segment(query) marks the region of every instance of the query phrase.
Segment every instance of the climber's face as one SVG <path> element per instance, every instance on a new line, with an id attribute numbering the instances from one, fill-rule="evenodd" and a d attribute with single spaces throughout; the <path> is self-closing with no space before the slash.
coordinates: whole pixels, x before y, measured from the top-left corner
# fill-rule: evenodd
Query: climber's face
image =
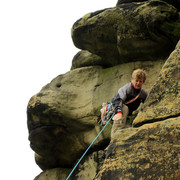
<path id="1" fill-rule="evenodd" d="M 131 80 L 131 81 L 133 85 L 134 88 L 137 89 L 141 89 L 144 82 L 144 80 L 142 79 L 135 79 L 137 78 Z"/>

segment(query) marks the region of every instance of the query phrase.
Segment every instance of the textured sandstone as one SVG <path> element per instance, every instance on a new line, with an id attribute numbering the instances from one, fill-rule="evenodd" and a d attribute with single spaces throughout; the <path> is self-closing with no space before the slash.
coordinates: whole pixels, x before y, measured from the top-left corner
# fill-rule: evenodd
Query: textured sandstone
<path id="1" fill-rule="evenodd" d="M 95 179 L 97 180 L 110 179 L 116 180 L 133 179 L 143 179 L 141 180 L 159 179 L 178 180 L 180 177 L 179 159 L 180 157 L 180 117 L 176 118 L 172 118 L 165 121 L 148 124 L 142 126 L 138 128 L 132 128 L 121 130 L 118 132 L 116 136 L 112 139 L 110 144 L 107 149 L 106 154 L 106 159 L 102 168 L 100 172 Z"/>
<path id="2" fill-rule="evenodd" d="M 111 66 L 131 61 L 136 61 L 140 60 L 142 61 L 151 60 L 155 61 L 159 57 L 166 58 L 174 48 L 176 44 L 179 39 L 180 33 L 179 29 L 180 27 L 180 20 L 177 9 L 173 6 L 167 3 L 162 1 L 155 0 L 153 1 L 147 1 L 136 3 L 129 3 L 121 4 L 114 8 L 107 9 L 88 14 L 83 17 L 74 24 L 72 30 L 72 38 L 75 46 L 81 49 L 86 50 L 103 58 L 104 60 L 104 66 Z"/>
<path id="3" fill-rule="evenodd" d="M 180 64 L 179 66 L 180 58 L 180 40 L 179 42 L 176 47 L 176 48 L 171 54 L 162 68 L 162 69 L 158 78 L 151 90 L 148 97 L 147 102 L 146 102 L 136 118 L 133 123 L 134 126 L 138 126 L 138 125 L 150 122 L 166 119 L 169 117 L 176 117 L 180 115 L 180 111 L 179 107 L 180 103 L 180 97 L 179 92 L 180 88 L 179 84 L 180 76 Z"/>
<path id="4" fill-rule="evenodd" d="M 43 169 L 47 169 L 53 167 L 70 167 L 94 139 L 100 130 L 97 120 L 100 118 L 100 109 L 102 102 L 110 101 L 120 87 L 130 81 L 132 72 L 135 69 L 139 67 L 145 69 L 151 78 L 148 77 L 144 87 L 148 92 L 156 79 L 160 70 L 163 65 L 164 61 L 151 62 L 145 61 L 147 62 L 141 62 L 129 63 L 105 69 L 101 67 L 94 67 L 90 66 L 73 70 L 52 80 L 52 82 L 42 88 L 42 90 L 37 94 L 33 96 L 29 102 L 27 111 L 28 115 L 29 141 L 30 140 L 32 149 L 37 153 L 36 160 L 37 164 Z M 102 134 L 94 144 L 92 148 L 100 149 L 108 145 L 110 138 L 111 127 L 104 129 Z"/>
<path id="5" fill-rule="evenodd" d="M 104 62 L 102 58 L 85 50 L 81 50 L 83 51 L 78 52 L 74 57 L 72 61 L 72 65 L 71 70 L 77 68 L 89 66 L 104 66 Z"/>

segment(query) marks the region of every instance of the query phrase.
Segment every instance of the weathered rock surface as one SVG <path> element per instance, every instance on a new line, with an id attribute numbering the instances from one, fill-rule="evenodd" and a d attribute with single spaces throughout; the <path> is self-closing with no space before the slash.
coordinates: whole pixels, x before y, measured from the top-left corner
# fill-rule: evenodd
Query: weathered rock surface
<path id="1" fill-rule="evenodd" d="M 144 87 L 148 92 L 157 78 L 160 70 L 164 63 L 164 61 L 160 60 L 161 61 L 151 62 L 150 61 L 129 63 L 105 69 L 99 66 L 94 67 L 90 66 L 91 67 L 78 68 L 56 78 L 50 83 L 42 88 L 40 92 L 31 98 L 28 105 L 28 111 L 27 109 L 28 117 L 29 139 L 30 140 L 32 149 L 37 153 L 36 158 L 36 162 L 43 170 L 55 167 L 69 167 L 80 157 L 96 136 L 100 130 L 97 120 L 99 119 L 100 109 L 102 102 L 110 101 L 115 94 L 119 87 L 129 82 L 131 78 L 132 71 L 138 67 L 145 69 L 151 78 L 148 78 L 144 86 Z M 103 133 L 93 145 L 92 149 L 97 150 L 101 149 L 108 145 L 110 138 L 110 127 L 105 129 Z"/>
<path id="2" fill-rule="evenodd" d="M 118 4 L 117 7 L 95 12 L 96 13 L 90 13 L 86 15 L 75 23 L 72 29 L 72 38 L 75 46 L 81 49 L 84 49 L 103 58 L 104 60 L 104 66 L 111 66 L 131 61 L 137 61 L 154 60 L 160 57 L 164 58 L 168 56 L 169 54 L 174 48 L 176 44 L 179 39 L 180 33 L 179 29 L 180 27 L 180 20 L 179 15 L 177 9 L 173 6 L 163 1 L 153 0 L 152 1 L 148 1 L 133 3 Z"/>
<path id="3" fill-rule="evenodd" d="M 70 172 L 70 170 L 68 170 L 64 168 L 65 169 L 61 168 L 56 168 L 48 170 L 47 170 L 38 175 L 34 180 L 65 180 L 68 175 Z"/>
<path id="4" fill-rule="evenodd" d="M 180 10 L 180 0 L 161 0 L 166 2 L 167 2 L 167 3 L 172 5 L 178 9 L 179 12 Z M 117 6 L 124 3 L 140 2 L 146 1 L 148 0 L 118 0 L 117 5 Z"/>
<path id="5" fill-rule="evenodd" d="M 73 173 L 73 176 L 75 173 L 75 176 L 70 177 L 70 179 L 77 180 L 92 180 L 100 169 L 100 167 L 102 167 L 104 160 L 103 155 L 104 157 L 104 153 L 101 149 L 101 151 L 93 152 L 92 154 L 88 155 L 85 156 L 82 160 L 79 166 L 77 166 L 77 167 Z M 37 176 L 34 180 L 64 180 L 67 178 L 71 171 L 71 169 L 59 168 L 55 168 L 53 169 L 44 171 L 44 172 Z"/>
<path id="6" fill-rule="evenodd" d="M 96 178 L 97 180 L 108 179 L 113 176 L 114 179 L 159 179 L 178 180 L 180 176 L 179 157 L 180 159 L 180 118 L 179 116 L 180 112 L 179 105 L 180 103 L 178 82 L 180 78 L 179 64 L 180 52 L 180 40 L 175 49 L 171 54 L 162 68 L 158 79 L 155 83 L 151 90 L 144 106 L 138 114 L 133 123 L 134 126 L 139 124 L 140 128 L 131 128 L 117 131 L 115 135 L 111 140 L 110 144 L 107 149 L 106 159 L 102 168 Z M 152 124 L 141 125 L 149 122 Z M 160 122 L 155 122 L 160 120 Z"/>
<path id="7" fill-rule="evenodd" d="M 75 69 L 76 68 L 90 66 L 103 66 L 104 64 L 104 62 L 102 58 L 85 50 L 81 50 L 83 51 L 78 52 L 74 57 L 72 61 L 72 65 L 71 70 Z"/>
<path id="8" fill-rule="evenodd" d="M 78 167 L 76 171 L 74 172 L 75 176 L 75 178 L 71 178 L 71 179 L 86 180 L 84 179 L 89 180 L 95 179 L 94 178 L 99 171 L 102 166 L 104 162 L 104 153 L 102 150 L 100 151 L 95 152 L 88 156 L 84 157 L 84 158 L 81 163 Z"/>
<path id="9" fill-rule="evenodd" d="M 110 144 L 106 151 L 107 156 L 103 166 L 100 172 L 95 179 L 98 180 L 111 179 L 115 180 L 132 179 L 139 179 L 146 180 L 159 179 L 178 180 L 180 177 L 180 169 L 179 165 L 180 151 L 180 117 L 176 118 L 171 118 L 168 120 L 144 125 L 138 128 L 130 128 L 119 131 L 116 136 L 112 139 Z"/>
<path id="10" fill-rule="evenodd" d="M 180 88 L 179 84 L 180 78 L 180 40 L 177 45 L 175 50 L 173 51 L 164 65 L 156 82 L 152 88 L 149 94 L 148 100 L 147 101 L 144 105 L 142 109 L 133 123 L 134 126 L 138 126 L 145 123 L 166 119 L 170 117 L 176 117 L 180 115 L 180 97 L 179 92 Z"/>

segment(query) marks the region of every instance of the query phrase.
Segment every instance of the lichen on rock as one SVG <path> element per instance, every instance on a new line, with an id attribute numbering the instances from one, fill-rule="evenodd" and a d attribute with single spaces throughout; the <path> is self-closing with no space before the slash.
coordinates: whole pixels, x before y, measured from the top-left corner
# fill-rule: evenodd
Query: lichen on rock
<path id="1" fill-rule="evenodd" d="M 72 28 L 72 38 L 75 45 L 77 47 L 84 50 L 88 50 L 90 52 L 99 56 L 104 59 L 106 65 L 111 66 L 131 61 L 146 60 L 154 60 L 158 58 L 166 58 L 169 54 L 174 48 L 176 44 L 179 39 L 180 33 L 178 29 L 180 24 L 178 11 L 175 7 L 163 1 L 155 0 L 150 1 L 127 3 L 120 3 L 117 7 L 106 9 L 94 14 L 89 13 L 76 22 L 74 24 Z"/>
<path id="2" fill-rule="evenodd" d="M 126 64 L 104 69 L 99 66 L 92 67 L 92 66 L 74 69 L 67 73 L 59 76 L 54 79 L 48 84 L 42 88 L 40 92 L 33 96 L 29 102 L 27 111 L 28 117 L 29 139 L 31 143 L 31 148 L 37 153 L 36 160 L 37 163 L 43 170 L 54 167 L 71 167 L 74 162 L 75 162 L 91 143 L 101 129 L 97 122 L 100 117 L 100 109 L 102 102 L 110 101 L 120 86 L 125 84 L 130 81 L 132 71 L 138 67 L 144 68 L 151 77 L 144 86 L 147 91 L 149 91 L 155 80 L 164 62 L 165 61 L 160 60 L 154 63 L 149 61 L 143 62 L 128 63 Z M 94 150 L 104 149 L 108 144 L 110 140 L 111 127 L 109 125 L 98 139 L 93 145 Z"/>
<path id="3" fill-rule="evenodd" d="M 138 125 L 150 122 L 167 119 L 167 118 L 172 117 L 176 117 L 180 115 L 179 105 L 180 103 L 179 87 L 180 73 L 180 69 L 179 65 L 180 59 L 180 40 L 179 42 L 176 47 L 176 48 L 171 54 L 164 65 L 161 70 L 158 78 L 151 90 L 148 97 L 147 101 L 144 105 L 136 118 L 133 123 L 134 126 L 138 126 Z"/>
<path id="4" fill-rule="evenodd" d="M 148 180 L 153 179 L 175 179 L 177 180 L 180 176 L 179 164 L 180 140 L 180 117 L 176 118 L 172 118 L 168 120 L 162 122 L 158 122 L 144 125 L 138 128 L 132 128 L 121 130 L 117 134 L 111 141 L 110 145 L 107 149 L 107 156 L 105 160 L 104 164 L 99 173 L 94 180 L 112 179 L 111 178 L 119 180 L 124 179 L 144 179 Z"/>

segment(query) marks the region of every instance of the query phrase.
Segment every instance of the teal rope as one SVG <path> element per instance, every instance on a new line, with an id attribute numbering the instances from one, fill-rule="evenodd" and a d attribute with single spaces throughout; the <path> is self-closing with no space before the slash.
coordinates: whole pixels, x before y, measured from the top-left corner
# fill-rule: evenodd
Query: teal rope
<path id="1" fill-rule="evenodd" d="M 69 175 L 69 176 L 65 179 L 68 180 L 74 171 L 77 166 L 85 155 L 90 148 L 99 136 L 105 128 L 110 121 L 113 117 L 115 114 L 114 112 L 113 114 L 110 118 L 102 129 L 99 133 L 95 138 L 91 144 L 89 146 L 82 156 L 76 164 L 72 170 Z"/>

